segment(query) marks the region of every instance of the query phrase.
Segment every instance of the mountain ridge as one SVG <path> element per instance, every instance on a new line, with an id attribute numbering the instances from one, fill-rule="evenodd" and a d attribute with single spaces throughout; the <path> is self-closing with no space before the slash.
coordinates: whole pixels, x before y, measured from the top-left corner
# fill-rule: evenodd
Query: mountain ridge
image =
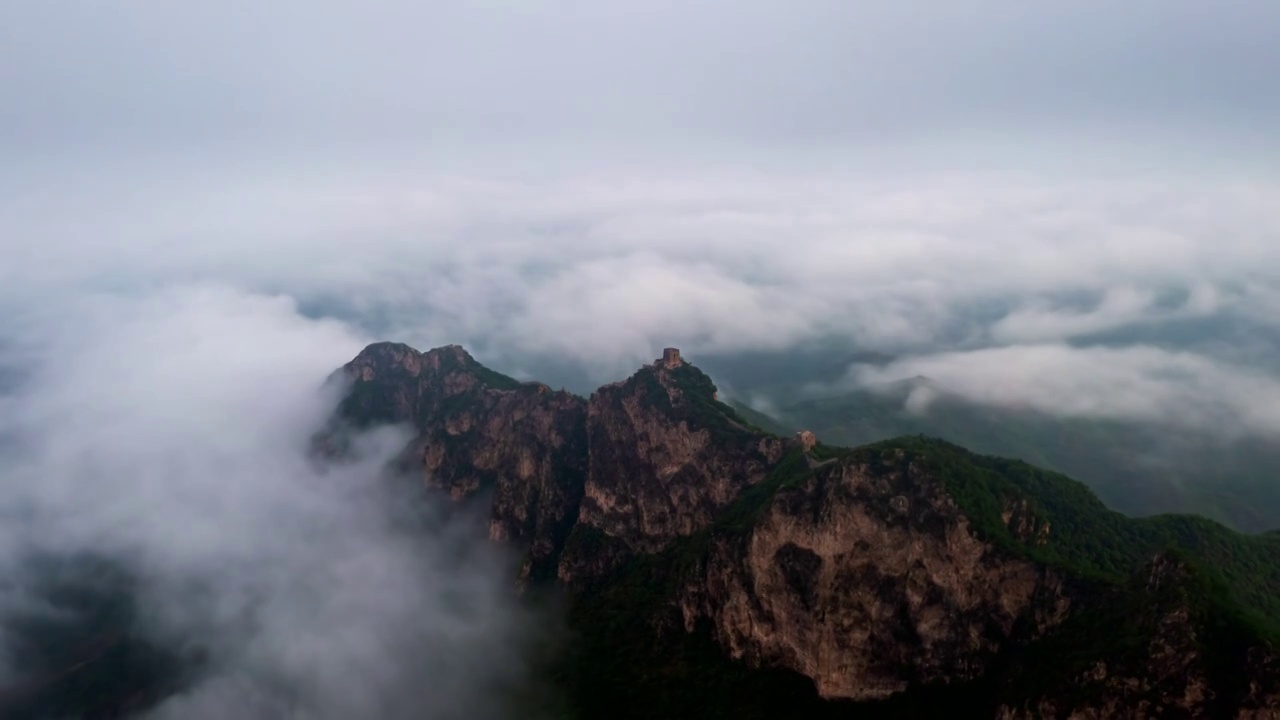
<path id="1" fill-rule="evenodd" d="M 419 431 L 404 457 L 420 457 L 424 483 L 460 500 L 492 487 L 490 539 L 527 546 L 522 584 L 557 583 L 573 596 L 571 618 L 586 651 L 560 675 L 582 716 L 619 711 L 616 700 L 635 694 L 627 688 L 681 667 L 667 684 L 679 687 L 681 672 L 744 666 L 736 693 L 765 673 L 790 673 L 789 687 L 821 713 L 851 702 L 861 707 L 972 687 L 974 707 L 1009 717 L 1031 716 L 1046 709 L 1140 716 L 1163 703 L 1200 717 L 1236 706 L 1239 718 L 1277 711 L 1280 689 L 1268 686 L 1265 670 L 1276 664 L 1272 641 L 1280 607 L 1280 545 L 1265 536 L 1243 536 L 1213 522 L 1176 516 L 1139 520 L 1108 511 L 1082 484 L 1017 462 L 977 456 L 945 442 L 910 437 L 850 450 L 779 437 L 755 426 L 718 398 L 714 382 L 675 351 L 585 398 L 552 392 L 446 360 L 466 351 L 454 345 L 413 355 L 403 346 L 374 344 L 343 368 L 351 397 L 379 397 Z M 1012 656 L 1034 657 L 1068 622 L 1106 628 L 1105 611 L 1133 593 L 1118 589 L 1168 552 L 1181 553 L 1208 588 L 1193 609 L 1176 612 L 1185 639 L 1204 627 L 1234 627 L 1235 646 L 1180 644 L 1182 677 L 1199 690 L 1168 689 L 1178 678 L 1154 659 L 1124 667 L 1122 681 L 1072 680 L 1070 674 L 1032 681 L 1008 668 Z M 1081 657 L 1097 651 L 1106 638 L 1085 632 L 1068 644 Z M 335 417 L 358 426 L 368 422 L 359 403 L 340 405 Z M 638 632 L 627 655 L 598 634 L 610 626 L 612 635 Z M 1134 687 L 1148 687 L 1153 700 L 1127 705 L 1116 698 Z M 409 386 L 378 389 L 361 386 L 405 375 L 414 377 Z M 651 656 L 643 647 L 649 643 L 676 642 L 671 657 Z M 544 420 L 532 434 L 519 423 L 540 412 Z M 693 656 L 704 657 L 707 668 L 686 668 Z M 1246 688 L 1233 679 L 1262 673 Z M 660 709 L 638 701 L 628 712 Z M 693 707 L 671 706 L 661 712 L 690 713 Z M 1142 625 L 1157 639 L 1162 626 Z M 696 653 L 685 644 L 703 637 Z"/>
<path id="2" fill-rule="evenodd" d="M 339 462 L 359 447 L 354 434 L 388 423 L 412 427 L 411 437 L 388 465 L 392 479 L 412 478 L 420 491 L 484 510 L 489 541 L 514 547 L 523 555 L 510 589 L 535 604 L 548 595 L 563 597 L 567 632 L 548 647 L 529 648 L 530 685 L 510 699 L 519 716 L 569 718 L 891 718 L 954 715 L 1006 718 L 1276 718 L 1280 713 L 1280 533 L 1245 535 L 1206 519 L 1181 514 L 1134 519 L 1108 509 L 1082 482 L 1019 461 L 980 455 L 935 437 L 907 436 L 850 448 L 831 445 L 806 432 L 786 438 L 760 429 L 767 417 L 739 411 L 720 400 L 712 378 L 673 352 L 584 398 L 486 369 L 459 345 L 420 352 L 404 344 L 374 343 L 329 377 L 335 411 L 312 439 L 317 461 Z M 130 609 L 135 591 L 109 558 L 67 562 L 55 558 L 32 565 L 48 602 L 72 610 L 64 624 L 11 614 L 2 618 L 9 636 L 43 651 L 32 674 L 0 694 L 5 717 L 118 716 L 141 711 L 184 689 L 202 671 L 203 649 L 154 647 Z"/>
<path id="3" fill-rule="evenodd" d="M 913 397 L 911 380 L 846 390 L 819 398 L 799 398 L 777 403 L 776 416 L 788 420 L 775 430 L 806 427 L 835 443 L 857 446 L 894 437 L 919 434 L 942 437 L 981 453 L 1018 458 L 1086 482 L 1108 505 L 1133 515 L 1195 512 L 1247 533 L 1280 528 L 1280 493 L 1271 479 L 1280 474 L 1280 444 L 1263 437 L 1243 436 L 1227 437 L 1210 430 L 1160 421 L 1142 422 L 1111 418 L 1064 417 L 1029 408 L 1021 408 L 972 402 L 940 385 L 931 386 L 927 397 Z"/>

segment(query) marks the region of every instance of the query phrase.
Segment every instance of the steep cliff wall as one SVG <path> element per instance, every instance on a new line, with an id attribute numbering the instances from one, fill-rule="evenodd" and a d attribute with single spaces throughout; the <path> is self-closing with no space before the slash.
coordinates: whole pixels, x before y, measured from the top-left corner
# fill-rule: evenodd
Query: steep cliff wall
<path id="1" fill-rule="evenodd" d="M 966 519 L 938 481 L 898 453 L 862 454 L 817 470 L 792 487 L 780 489 L 743 535 L 727 533 L 713 541 L 701 569 L 687 578 L 680 602 L 685 626 L 691 630 L 703 616 L 713 621 L 716 637 L 732 657 L 756 666 L 781 666 L 811 677 L 822 697 L 862 700 L 883 698 L 917 684 L 969 681 L 979 677 L 1012 641 L 1032 639 L 1063 620 L 1073 604 L 1058 574 L 1033 562 L 1008 556 L 974 536 Z"/>
<path id="2" fill-rule="evenodd" d="M 350 386 L 336 414 L 350 424 L 400 423 L 413 425 L 416 436 L 403 455 L 403 465 L 424 475 L 426 484 L 459 500 L 492 491 L 491 538 L 529 544 L 528 576 L 547 577 L 558 565 L 560 578 L 569 584 L 593 582 L 638 553 L 652 553 L 703 528 L 745 488 L 760 482 L 782 455 L 786 442 L 749 426 L 715 398 L 715 387 L 706 375 L 671 352 L 626 381 L 603 387 L 587 400 L 534 383 L 521 383 L 484 368 L 459 346 L 448 346 L 421 353 L 401 344 L 372 344 L 342 370 L 341 376 Z M 575 539 L 564 549 L 571 527 Z"/>
<path id="3" fill-rule="evenodd" d="M 675 538 L 686 537 L 703 529 L 746 488 L 760 483 L 783 455 L 785 441 L 748 426 L 727 407 L 716 400 L 714 384 L 700 371 L 669 352 L 666 358 L 640 370 L 626 381 L 603 387 L 591 396 L 588 407 L 588 477 L 577 530 L 561 565 L 561 579 L 572 583 L 603 577 L 631 556 L 661 551 Z"/>
<path id="4" fill-rule="evenodd" d="M 1244 617 L 1215 608 L 1212 597 L 1218 590 L 1204 576 L 1175 554 L 1160 554 L 1132 578 L 1126 587 L 1113 589 L 1105 601 L 1086 607 L 1026 654 L 1024 675 L 1013 678 L 996 715 L 1002 719 L 1061 718 L 1077 719 L 1174 717 L 1255 719 L 1280 717 L 1280 655 L 1260 639 Z"/>
<path id="5" fill-rule="evenodd" d="M 416 436 L 402 455 L 402 466 L 422 475 L 425 484 L 460 500 L 483 494 L 490 498 L 490 539 L 516 543 L 527 548 L 522 575 L 527 579 L 551 578 L 569 533 L 577 518 L 587 473 L 586 400 L 562 391 L 554 391 L 540 383 L 522 383 L 484 368 L 459 346 L 448 346 L 421 353 L 401 344 L 380 343 L 370 346 L 342 369 L 342 377 L 351 385 L 337 412 L 338 417 L 353 424 L 400 423 L 413 426 Z"/>

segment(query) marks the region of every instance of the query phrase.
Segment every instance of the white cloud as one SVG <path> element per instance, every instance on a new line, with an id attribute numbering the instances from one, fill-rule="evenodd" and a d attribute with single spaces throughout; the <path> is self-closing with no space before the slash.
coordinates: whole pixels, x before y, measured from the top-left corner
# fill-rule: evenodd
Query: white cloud
<path id="1" fill-rule="evenodd" d="M 128 181 L 61 194 L 51 185 L 0 205 L 0 217 L 19 232 L 10 241 L 12 261 L 0 269 L 1 294 L 11 308 L 94 287 L 135 293 L 176 280 L 227 282 L 386 321 L 378 330 L 425 346 L 455 341 L 480 346 L 489 358 L 516 364 L 523 353 L 554 353 L 612 369 L 645 360 L 662 344 L 680 344 L 693 352 L 779 347 L 829 334 L 849 335 L 868 348 L 926 348 L 968 322 L 968 342 L 1044 342 L 1131 324 L 1228 313 L 1252 314 L 1249 299 L 1280 286 L 1280 186 L 1265 181 L 1199 182 L 1003 181 L 987 175 L 958 180 L 931 175 L 880 179 L 778 172 L 642 178 L 604 175 L 498 181 L 394 173 L 356 182 L 234 175 L 131 187 Z M 1102 298 L 1089 310 L 1060 303 L 1062 296 L 1083 293 Z M 1175 309 L 1155 301 L 1168 291 L 1190 293 Z"/>
<path id="2" fill-rule="evenodd" d="M 1141 289 L 1125 286 L 1106 289 L 1101 300 L 1089 310 L 1063 309 L 1046 299 L 1033 298 L 991 325 L 990 333 L 993 340 L 1000 343 L 1022 343 L 1078 337 L 1134 324 L 1158 322 L 1190 317 L 1209 317 L 1220 309 L 1220 294 L 1212 284 L 1191 282 L 1186 302 L 1173 309 L 1160 308 L 1156 288 Z"/>
<path id="3" fill-rule="evenodd" d="M 1053 415 L 1109 418 L 1178 425 L 1224 433 L 1247 433 L 1280 438 L 1280 379 L 1248 368 L 1235 367 L 1195 354 L 1142 346 L 1111 348 L 1052 344 L 1001 347 L 909 357 L 880 368 L 861 366 L 851 369 L 850 381 L 863 385 L 874 385 L 924 375 L 943 390 L 979 403 L 1030 409 Z M 913 399 L 913 409 L 919 409 L 926 399 Z"/>
<path id="4" fill-rule="evenodd" d="M 143 604 L 152 634 L 208 646 L 213 663 L 192 689 L 159 707 L 157 717 L 226 718 L 474 717 L 499 712 L 491 689 L 521 673 L 520 645 L 530 626 L 511 597 L 512 566 L 464 523 L 416 507 L 422 535 L 401 530 L 396 514 L 410 509 L 377 474 L 381 464 L 407 440 L 403 433 L 390 431 L 364 438 L 360 461 L 321 472 L 306 459 L 307 442 L 337 399 L 320 391 L 327 374 L 358 351 L 366 340 L 337 322 L 303 319 L 288 298 L 245 294 L 222 286 L 169 288 L 137 298 L 91 297 L 70 302 L 44 320 L 30 346 L 38 354 L 38 371 L 7 401 L 0 422 L 0 436 L 18 438 L 18 446 L 0 456 L 0 561 L 13 562 L 20 547 L 67 553 L 92 551 L 134 566 L 145 578 Z"/>

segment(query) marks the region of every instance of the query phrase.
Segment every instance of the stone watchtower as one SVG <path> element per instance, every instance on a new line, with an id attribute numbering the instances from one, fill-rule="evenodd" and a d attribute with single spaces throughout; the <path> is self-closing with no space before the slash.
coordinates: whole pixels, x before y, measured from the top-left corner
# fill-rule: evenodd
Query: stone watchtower
<path id="1" fill-rule="evenodd" d="M 664 367 L 669 368 L 676 368 L 682 365 L 683 361 L 678 348 L 670 347 L 664 348 L 661 362 Z"/>
<path id="2" fill-rule="evenodd" d="M 796 433 L 795 438 L 796 443 L 800 446 L 803 452 L 810 452 L 817 445 L 817 439 L 814 433 L 808 430 L 802 430 Z"/>

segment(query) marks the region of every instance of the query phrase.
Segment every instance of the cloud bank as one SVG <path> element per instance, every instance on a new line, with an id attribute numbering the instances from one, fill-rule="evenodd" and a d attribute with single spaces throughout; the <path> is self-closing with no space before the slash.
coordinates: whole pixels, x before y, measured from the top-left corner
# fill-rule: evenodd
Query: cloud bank
<path id="1" fill-rule="evenodd" d="M 629 370 L 669 343 L 696 354 L 781 349 L 831 336 L 848 338 L 861 349 L 907 354 L 1064 341 L 1092 341 L 1104 334 L 1205 324 L 1178 347 L 1255 366 L 1274 356 L 1280 260 L 1280 183 L 1263 179 L 1021 179 L 988 175 L 907 174 L 870 179 L 853 173 L 771 172 L 740 174 L 726 172 L 652 177 L 604 173 L 549 179 L 488 179 L 401 172 L 365 179 L 236 176 L 133 186 L 137 179 L 75 192 L 50 186 L 2 205 L 0 213 L 23 237 L 14 261 L 0 269 L 4 299 L 11 308 L 85 289 L 137 295 L 174 282 L 227 282 L 254 292 L 282 293 L 297 299 L 308 314 L 344 318 L 377 335 L 424 346 L 463 342 L 489 361 L 517 372 L 532 356 L 578 361 L 595 382 Z"/>
<path id="2" fill-rule="evenodd" d="M 1193 353 L 1177 352 L 1147 346 L 1078 348 L 1062 344 L 1010 346 L 912 357 L 880 367 L 856 366 L 849 379 L 859 385 L 876 385 L 922 375 L 946 390 L 976 402 L 1014 408 L 1027 408 L 1051 415 L 1120 419 L 1274 437 L 1280 436 L 1280 379 L 1248 368 L 1233 367 Z M 907 402 L 913 411 L 926 412 L 930 397 L 913 393 Z"/>
<path id="3" fill-rule="evenodd" d="M 357 461 L 325 469 L 307 461 L 306 444 L 336 400 L 319 389 L 326 375 L 359 350 L 365 340 L 340 323 L 302 318 L 290 299 L 206 286 L 165 290 L 139 298 L 93 297 L 45 320 L 31 346 L 38 354 L 38 370 L 3 402 L 0 436 L 16 440 L 0 457 L 0 560 L 14 568 L 20 552 L 35 550 L 63 556 L 89 552 L 123 563 L 141 578 L 140 611 L 145 634 L 159 643 L 201 645 L 210 660 L 190 688 L 154 709 L 154 718 L 451 718 L 500 716 L 499 692 L 523 677 L 522 654 L 532 623 L 511 597 L 511 565 L 466 518 L 448 516 L 378 475 L 382 465 L 407 439 L 400 431 L 390 430 L 362 438 Z M 0 593 L 0 607 L 19 601 L 21 581 Z M 21 677 L 22 668 L 12 668 L 5 684 Z"/>

